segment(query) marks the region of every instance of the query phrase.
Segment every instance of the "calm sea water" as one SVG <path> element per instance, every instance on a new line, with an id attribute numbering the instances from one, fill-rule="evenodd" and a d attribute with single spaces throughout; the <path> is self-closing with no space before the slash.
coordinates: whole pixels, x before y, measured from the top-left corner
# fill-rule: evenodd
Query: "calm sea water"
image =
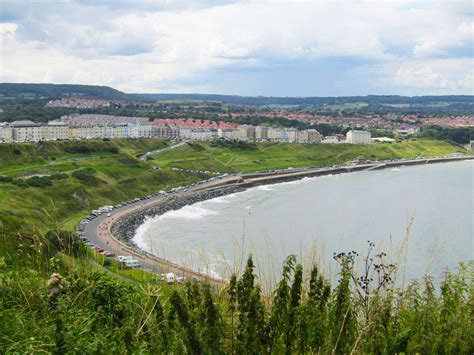
<path id="1" fill-rule="evenodd" d="M 316 259 L 323 265 L 328 276 L 335 277 L 338 269 L 332 259 L 333 253 L 355 250 L 363 254 L 366 249 L 368 240 L 375 242 L 377 250 L 387 251 L 389 259 L 402 265 L 397 280 L 417 278 L 427 274 L 439 277 L 446 268 L 455 269 L 459 262 L 473 260 L 473 181 L 474 163 L 469 161 L 416 166 L 304 179 L 299 181 L 256 187 L 246 191 L 194 204 L 147 220 L 137 231 L 135 242 L 143 248 L 157 255 L 191 267 L 226 277 L 229 271 L 238 270 L 250 251 L 253 255 L 262 277 L 269 282 L 280 269 L 281 263 L 289 253 L 297 254 L 300 261 L 308 263 Z"/>

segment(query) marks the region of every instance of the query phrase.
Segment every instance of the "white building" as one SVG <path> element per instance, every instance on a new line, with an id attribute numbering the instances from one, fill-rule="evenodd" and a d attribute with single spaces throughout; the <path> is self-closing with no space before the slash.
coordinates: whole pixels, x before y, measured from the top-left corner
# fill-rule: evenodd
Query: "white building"
<path id="1" fill-rule="evenodd" d="M 69 128 L 66 124 L 60 123 L 51 122 L 46 125 L 41 126 L 41 140 L 47 140 L 45 141 L 54 140 L 63 140 L 68 139 L 70 138 L 69 133 Z"/>
<path id="2" fill-rule="evenodd" d="M 351 130 L 346 134 L 346 139 L 347 143 L 352 144 L 367 144 L 371 143 L 371 133 L 367 131 L 363 131 Z"/>
<path id="3" fill-rule="evenodd" d="M 333 136 L 326 136 L 321 142 L 321 143 L 328 144 L 337 144 L 341 143 L 338 139 L 337 137 Z"/>
<path id="4" fill-rule="evenodd" d="M 282 140 L 282 130 L 283 129 L 270 127 L 268 131 L 268 139 L 271 141 L 277 141 L 277 142 Z"/>
<path id="5" fill-rule="evenodd" d="M 10 124 L 13 129 L 13 140 L 16 142 L 37 142 L 41 140 L 42 134 L 42 130 L 40 125 L 28 120 L 23 121 L 15 121 Z"/>
<path id="6" fill-rule="evenodd" d="M 287 129 L 289 128 L 282 130 L 282 135 L 281 137 L 282 141 L 287 142 L 296 142 L 297 140 L 298 131 L 295 129 L 291 128 Z"/>
<path id="7" fill-rule="evenodd" d="M 9 143 L 13 142 L 13 130 L 11 126 L 7 123 L 5 122 L 1 122 L 0 125 L 0 142 L 3 143 Z"/>
<path id="8" fill-rule="evenodd" d="M 255 139 L 258 141 L 264 141 L 268 140 L 268 127 L 264 126 L 257 126 L 255 129 Z"/>

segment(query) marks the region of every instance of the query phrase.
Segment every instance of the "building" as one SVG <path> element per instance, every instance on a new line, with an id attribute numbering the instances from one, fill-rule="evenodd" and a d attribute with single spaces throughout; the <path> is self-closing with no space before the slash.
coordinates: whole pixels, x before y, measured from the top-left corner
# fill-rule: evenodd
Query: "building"
<path id="1" fill-rule="evenodd" d="M 155 137 L 155 126 L 151 124 L 144 125 L 140 124 L 130 123 L 126 125 L 126 130 L 125 134 L 126 138 L 151 138 Z"/>
<path id="2" fill-rule="evenodd" d="M 155 138 L 157 138 L 165 140 L 171 139 L 171 130 L 169 126 L 167 125 L 153 125 L 152 128 L 152 136 Z"/>
<path id="3" fill-rule="evenodd" d="M 268 127 L 264 126 L 259 126 L 255 127 L 255 139 L 258 141 L 267 141 L 268 139 Z"/>
<path id="4" fill-rule="evenodd" d="M 110 102 L 103 100 L 98 100 L 75 98 L 64 98 L 62 99 L 49 101 L 46 105 L 46 107 L 55 108 L 59 107 L 74 108 L 93 108 L 110 107 Z"/>
<path id="5" fill-rule="evenodd" d="M 295 129 L 292 128 L 288 129 L 288 128 L 282 130 L 281 140 L 285 142 L 296 142 L 297 140 L 298 131 Z"/>
<path id="6" fill-rule="evenodd" d="M 282 129 L 278 128 L 276 128 L 270 127 L 268 131 L 268 138 L 270 141 L 274 141 L 278 142 L 282 140 Z"/>
<path id="7" fill-rule="evenodd" d="M 313 129 L 309 129 L 307 130 L 306 130 L 308 137 L 308 142 L 311 143 L 318 143 L 322 141 L 322 137 L 320 133 L 317 130 Z"/>
<path id="8" fill-rule="evenodd" d="M 62 123 L 59 123 L 51 122 L 46 125 L 41 126 L 41 140 L 47 140 L 45 141 L 54 140 L 65 140 L 70 138 L 69 130 L 68 126 Z"/>
<path id="9" fill-rule="evenodd" d="M 13 142 L 13 129 L 9 124 L 5 122 L 1 122 L 0 125 L 0 143 L 9 143 Z"/>
<path id="10" fill-rule="evenodd" d="M 41 140 L 42 134 L 42 130 L 41 126 L 33 122 L 28 120 L 22 121 L 15 121 L 10 124 L 13 130 L 13 140 L 16 142 L 37 142 Z"/>
<path id="11" fill-rule="evenodd" d="M 373 142 L 386 143 L 392 143 L 396 142 L 396 140 L 392 138 L 386 137 L 374 137 L 376 138 L 371 138 L 372 143 Z"/>
<path id="12" fill-rule="evenodd" d="M 367 144 L 371 143 L 371 133 L 367 131 L 350 130 L 346 135 L 346 142 L 350 144 Z"/>

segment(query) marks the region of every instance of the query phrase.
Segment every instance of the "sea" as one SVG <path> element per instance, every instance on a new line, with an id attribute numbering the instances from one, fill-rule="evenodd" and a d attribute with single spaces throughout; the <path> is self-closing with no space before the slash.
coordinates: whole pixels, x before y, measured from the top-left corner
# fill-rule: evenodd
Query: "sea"
<path id="1" fill-rule="evenodd" d="M 460 263 L 474 260 L 474 240 L 473 187 L 474 161 L 454 162 L 411 166 L 325 176 L 250 188 L 245 191 L 200 202 L 147 219 L 137 230 L 134 242 L 140 247 L 152 253 L 194 269 L 224 278 L 235 272 L 241 272 L 249 255 L 254 259 L 260 284 L 270 288 L 278 281 L 281 265 L 288 255 L 294 254 L 307 270 L 316 262 L 329 279 L 336 281 L 340 268 L 333 258 L 334 254 L 352 251 L 359 253 L 358 265 L 362 265 L 362 259 L 370 249 L 369 242 L 374 244 L 371 256 L 385 252 L 384 263 L 395 263 L 399 268 L 393 279 L 402 286 L 428 275 L 438 281 L 446 270 L 456 271 Z"/>

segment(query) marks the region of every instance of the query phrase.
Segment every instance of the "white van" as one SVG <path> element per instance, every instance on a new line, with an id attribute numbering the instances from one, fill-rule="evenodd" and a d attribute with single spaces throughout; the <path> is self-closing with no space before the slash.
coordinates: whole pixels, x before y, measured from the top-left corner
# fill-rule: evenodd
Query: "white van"
<path id="1" fill-rule="evenodd" d="M 115 258 L 120 262 L 124 262 L 126 260 L 131 260 L 134 258 L 131 256 L 120 255 Z"/>
<path id="2" fill-rule="evenodd" d="M 138 260 L 134 259 L 127 259 L 123 261 L 123 265 L 126 267 L 131 268 L 139 268 L 141 265 Z"/>

